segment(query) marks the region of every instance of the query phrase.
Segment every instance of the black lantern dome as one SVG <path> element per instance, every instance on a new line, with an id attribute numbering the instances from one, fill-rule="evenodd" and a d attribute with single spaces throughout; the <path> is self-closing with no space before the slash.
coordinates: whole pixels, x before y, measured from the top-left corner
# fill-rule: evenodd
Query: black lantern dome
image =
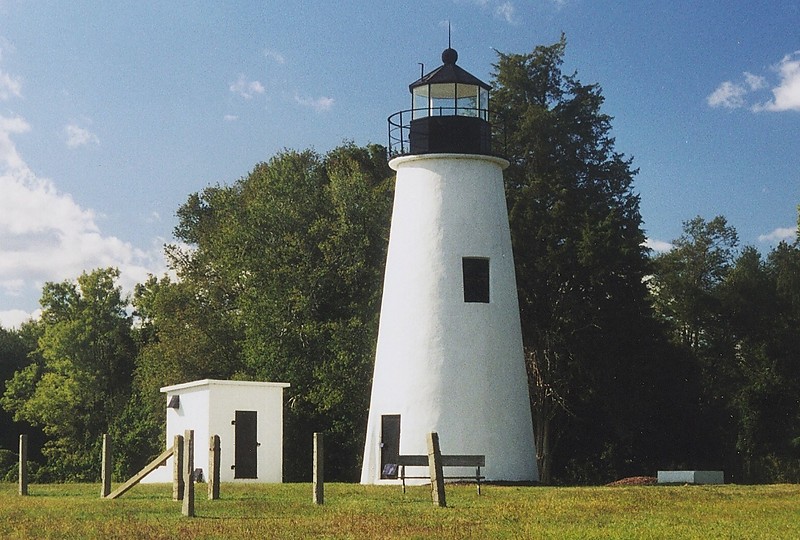
<path id="1" fill-rule="evenodd" d="M 457 51 L 448 47 L 442 54 L 442 65 L 409 85 L 412 96 L 412 110 L 398 113 L 389 118 L 390 128 L 390 150 L 394 153 L 424 154 L 429 153 L 450 153 L 491 154 L 491 130 L 489 122 L 489 85 L 485 83 L 456 64 L 458 57 Z M 398 127 L 400 132 L 399 141 L 396 132 Z M 398 141 L 401 148 L 396 148 Z"/>

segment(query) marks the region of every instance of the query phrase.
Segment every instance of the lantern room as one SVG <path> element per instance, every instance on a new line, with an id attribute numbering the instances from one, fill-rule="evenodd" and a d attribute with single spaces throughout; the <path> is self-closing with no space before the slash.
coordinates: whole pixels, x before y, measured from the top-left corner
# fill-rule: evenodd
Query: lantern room
<path id="1" fill-rule="evenodd" d="M 491 130 L 489 122 L 489 85 L 485 83 L 456 64 L 459 55 L 456 50 L 449 48 L 442 53 L 442 65 L 408 86 L 412 95 L 412 110 L 399 112 L 389 118 L 390 130 L 390 150 L 395 154 L 417 154 L 440 153 L 491 154 Z"/>

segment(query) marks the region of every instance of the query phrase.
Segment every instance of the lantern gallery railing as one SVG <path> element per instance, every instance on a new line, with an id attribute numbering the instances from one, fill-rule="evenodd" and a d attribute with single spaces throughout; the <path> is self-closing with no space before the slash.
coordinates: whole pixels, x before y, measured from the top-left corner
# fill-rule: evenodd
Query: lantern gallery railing
<path id="1" fill-rule="evenodd" d="M 449 131 L 453 131 L 449 135 L 456 139 L 463 135 L 468 139 L 478 138 L 477 147 L 481 151 L 467 150 L 466 153 L 478 153 L 501 156 L 505 154 L 505 123 L 499 115 L 486 109 L 480 109 L 465 107 L 446 107 L 442 106 L 411 109 L 400 111 L 388 117 L 388 130 L 389 142 L 388 153 L 390 158 L 401 155 L 434 152 L 433 145 L 429 146 L 425 140 L 421 144 L 427 150 L 420 150 L 420 141 L 430 136 L 447 137 Z M 431 122 L 437 119 L 445 123 L 444 130 L 433 135 Z M 481 129 L 471 130 L 475 125 L 479 125 Z M 464 131 L 469 129 L 470 133 Z"/>

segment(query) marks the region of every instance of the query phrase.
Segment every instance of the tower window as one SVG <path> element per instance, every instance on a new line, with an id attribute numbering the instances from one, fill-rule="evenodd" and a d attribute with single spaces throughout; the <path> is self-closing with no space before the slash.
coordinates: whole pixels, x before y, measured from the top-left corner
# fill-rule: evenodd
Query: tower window
<path id="1" fill-rule="evenodd" d="M 462 260 L 463 276 L 464 301 L 472 303 L 489 303 L 489 259 L 485 258 L 464 257 Z"/>

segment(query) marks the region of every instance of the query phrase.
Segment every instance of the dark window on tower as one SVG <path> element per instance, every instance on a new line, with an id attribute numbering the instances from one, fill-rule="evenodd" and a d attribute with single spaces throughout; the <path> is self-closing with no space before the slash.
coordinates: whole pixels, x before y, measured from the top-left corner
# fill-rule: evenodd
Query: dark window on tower
<path id="1" fill-rule="evenodd" d="M 466 302 L 489 303 L 489 259 L 485 258 L 478 258 L 466 257 L 462 259 L 463 273 L 464 301 Z"/>

